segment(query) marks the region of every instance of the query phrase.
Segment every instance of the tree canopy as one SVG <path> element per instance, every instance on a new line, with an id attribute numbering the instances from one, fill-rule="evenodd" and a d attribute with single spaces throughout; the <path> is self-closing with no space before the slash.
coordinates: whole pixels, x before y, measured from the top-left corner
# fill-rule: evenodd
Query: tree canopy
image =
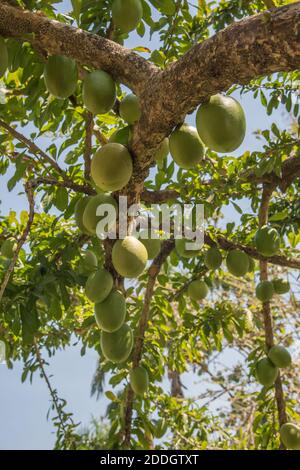
<path id="1" fill-rule="evenodd" d="M 277 0 L 186 1 L 177 0 L 73 0 L 68 15 L 59 8 L 62 2 L 37 0 L 7 0 L 0 3 L 0 175 L 12 196 L 21 188 L 27 209 L 1 214 L 0 241 L 0 339 L 5 346 L 6 362 L 10 369 L 18 359 L 24 362 L 23 382 L 40 372 L 51 394 L 51 416 L 57 432 L 56 449 L 149 449 L 158 448 L 195 449 L 300 449 L 299 360 L 298 271 L 300 267 L 300 210 L 298 194 L 300 173 L 299 128 L 300 2 Z M 140 242 L 130 236 L 135 217 L 128 217 L 129 240 L 100 240 L 96 233 L 98 204 L 110 203 L 118 212 L 119 196 L 126 196 L 129 205 L 138 203 L 142 215 L 152 216 L 152 205 L 204 204 L 205 228 L 203 249 L 191 256 L 170 233 L 168 239 L 157 227 L 162 239 Z M 96 423 L 94 432 L 82 435 L 67 405 L 47 375 L 47 358 L 71 344 L 76 337 L 83 356 L 89 347 L 100 353 L 91 393 L 110 399 L 102 426 Z M 280 108 L 289 120 L 284 131 L 273 122 L 270 127 L 257 130 L 258 150 L 238 153 L 247 129 L 243 110 L 237 101 L 239 96 L 252 96 L 257 110 L 271 117 Z M 185 389 L 181 376 L 189 370 L 203 386 L 200 397 Z M 222 219 L 227 208 L 233 207 L 241 220 L 222 223 Z M 135 29 L 140 41 L 131 49 L 124 46 Z M 135 14 L 134 21 L 123 15 L 124 1 Z M 213 407 L 221 399 L 224 406 Z M 246 200 L 251 210 L 244 210 Z"/>

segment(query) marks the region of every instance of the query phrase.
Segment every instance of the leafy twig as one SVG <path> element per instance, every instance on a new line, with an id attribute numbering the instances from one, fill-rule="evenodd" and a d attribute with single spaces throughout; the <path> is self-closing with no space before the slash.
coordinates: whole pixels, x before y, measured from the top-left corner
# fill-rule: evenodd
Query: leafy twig
<path id="1" fill-rule="evenodd" d="M 8 268 L 6 272 L 0 288 L 0 301 L 1 303 L 6 288 L 10 278 L 13 272 L 18 259 L 19 254 L 22 247 L 26 241 L 30 231 L 34 218 L 34 198 L 32 188 L 26 185 L 25 188 L 29 204 L 29 215 L 27 223 L 25 228 L 18 242 L 12 259 Z"/>

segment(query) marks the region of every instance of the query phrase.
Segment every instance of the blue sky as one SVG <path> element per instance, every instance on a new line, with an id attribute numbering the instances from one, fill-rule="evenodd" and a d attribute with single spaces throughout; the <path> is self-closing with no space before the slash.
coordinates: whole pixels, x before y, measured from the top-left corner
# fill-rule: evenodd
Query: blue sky
<path id="1" fill-rule="evenodd" d="M 35 374 L 32 385 L 28 381 L 21 385 L 22 364 L 17 363 L 12 370 L 8 370 L 5 365 L 0 365 L 0 414 L 1 418 L 0 431 L 0 449 L 51 449 L 54 441 L 52 423 L 46 421 L 46 416 L 50 403 L 49 395 L 44 382 Z M 68 410 L 74 412 L 74 420 L 88 426 L 92 415 L 97 416 L 104 415 L 106 399 L 102 399 L 98 402 L 90 397 L 90 385 L 97 361 L 97 354 L 93 351 L 88 351 L 84 357 L 80 357 L 80 348 L 76 346 L 71 346 L 65 350 L 58 352 L 49 362 L 48 373 L 52 376 L 51 381 L 58 390 L 59 395 L 68 401 Z M 267 116 L 265 110 L 258 101 L 254 101 L 250 94 L 241 99 L 237 93 L 237 98 L 241 101 L 246 113 L 248 126 L 247 135 L 242 147 L 237 150 L 236 155 L 242 154 L 246 150 L 258 150 L 262 144 L 252 134 L 258 129 L 266 129 L 275 121 L 280 128 L 287 126 L 288 121 L 282 110 L 278 110 L 271 118 Z M 23 197 L 18 195 L 18 188 L 12 193 L 7 193 L 6 184 L 9 175 L 1 178 L 1 197 L 2 203 L 0 207 L 1 213 L 6 213 L 10 208 L 18 212 L 27 207 Z M 157 44 L 157 36 L 150 43 L 147 38 L 142 39 L 131 33 L 130 39 L 124 44 L 128 47 L 134 47 L 140 45 L 156 48 Z M 196 395 L 201 388 L 191 374 L 184 374 L 183 382 L 190 390 L 190 395 Z M 239 222 L 238 214 L 229 206 L 224 214 L 224 222 L 235 220 Z M 68 11 L 70 2 L 65 1 L 59 7 L 60 11 Z M 188 122 L 194 125 L 195 121 L 195 115 L 188 116 Z M 242 207 L 246 212 L 249 206 L 245 200 Z M 232 357 L 225 357 L 226 362 L 232 362 Z M 38 144 L 42 146 L 46 143 L 41 140 Z"/>

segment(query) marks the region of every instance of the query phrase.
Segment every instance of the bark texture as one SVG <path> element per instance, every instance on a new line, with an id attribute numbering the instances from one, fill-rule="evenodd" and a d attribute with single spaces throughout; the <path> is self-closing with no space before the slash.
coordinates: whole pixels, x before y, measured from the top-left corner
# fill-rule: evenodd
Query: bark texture
<path id="1" fill-rule="evenodd" d="M 109 40 L 49 19 L 43 15 L 16 8 L 5 3 L 0 3 L 0 34 L 6 37 L 10 36 L 22 38 L 30 41 L 50 54 L 63 54 L 73 58 L 83 65 L 106 70 L 117 80 L 130 87 L 140 98 L 143 112 L 139 123 L 135 126 L 131 150 L 134 158 L 134 171 L 132 180 L 124 191 L 132 202 L 138 200 L 143 188 L 143 183 L 153 162 L 153 157 L 163 139 L 199 104 L 215 93 L 224 91 L 234 84 L 245 84 L 259 76 L 281 71 L 291 71 L 300 67 L 300 2 L 261 13 L 237 22 L 203 42 L 195 46 L 180 59 L 162 72 L 148 61 L 131 51 Z"/>

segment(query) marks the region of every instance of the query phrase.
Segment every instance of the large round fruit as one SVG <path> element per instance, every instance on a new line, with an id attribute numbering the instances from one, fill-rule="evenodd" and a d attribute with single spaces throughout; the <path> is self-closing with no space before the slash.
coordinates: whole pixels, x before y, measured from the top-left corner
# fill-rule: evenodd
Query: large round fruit
<path id="1" fill-rule="evenodd" d="M 139 366 L 131 370 L 130 375 L 130 383 L 131 387 L 135 394 L 142 396 L 147 392 L 149 385 L 149 378 L 147 370 L 143 367 Z"/>
<path id="2" fill-rule="evenodd" d="M 78 227 L 82 232 L 87 234 L 91 234 L 92 233 L 88 231 L 83 222 L 83 215 L 85 210 L 88 203 L 92 198 L 91 196 L 87 196 L 80 199 L 77 203 L 75 207 L 75 220 Z"/>
<path id="3" fill-rule="evenodd" d="M 7 240 L 4 241 L 1 246 L 1 255 L 6 258 L 9 259 L 13 258 L 16 245 L 15 241 L 7 239 Z"/>
<path id="4" fill-rule="evenodd" d="M 151 236 L 151 231 L 147 230 L 142 230 L 139 235 L 139 239 L 146 249 L 148 254 L 148 258 L 149 260 L 153 260 L 159 254 L 161 247 L 161 240 L 157 238 L 150 238 Z"/>
<path id="5" fill-rule="evenodd" d="M 268 356 L 274 365 L 280 368 L 285 368 L 290 366 L 292 361 L 291 355 L 290 354 L 288 350 L 282 346 L 278 345 L 273 345 L 275 346 L 271 347 L 268 353 Z"/>
<path id="6" fill-rule="evenodd" d="M 278 369 L 267 357 L 260 360 L 259 360 L 256 366 L 256 372 L 257 378 L 260 384 L 264 386 L 268 387 L 272 386 L 275 382 L 278 375 Z"/>
<path id="7" fill-rule="evenodd" d="M 44 78 L 47 89 L 52 95 L 58 98 L 65 99 L 72 95 L 75 92 L 77 84 L 78 74 L 76 62 L 72 59 L 67 57 L 58 55 L 54 55 L 49 57 L 47 62 L 44 68 Z"/>
<path id="8" fill-rule="evenodd" d="M 274 294 L 274 290 L 273 283 L 269 281 L 261 281 L 256 287 L 256 297 L 262 302 L 266 302 L 270 301 Z"/>
<path id="9" fill-rule="evenodd" d="M 116 131 L 111 135 L 109 139 L 109 143 L 116 143 L 121 144 L 127 147 L 131 138 L 131 130 L 130 126 L 127 126 L 123 128 Z"/>
<path id="10" fill-rule="evenodd" d="M 89 74 L 85 79 L 83 85 L 83 101 L 85 106 L 91 113 L 95 114 L 104 114 L 110 111 L 114 105 L 116 98 L 116 86 L 114 81 L 111 76 L 107 73 L 101 70 L 97 70 Z"/>
<path id="11" fill-rule="evenodd" d="M 107 298 L 111 291 L 113 287 L 113 277 L 109 272 L 104 269 L 100 269 L 90 275 L 86 283 L 85 292 L 90 301 L 97 303 L 102 302 Z"/>
<path id="12" fill-rule="evenodd" d="M 200 137 L 206 146 L 215 151 L 223 153 L 231 152 L 238 148 L 242 143 L 244 139 L 246 131 L 246 118 L 242 107 L 234 98 L 218 94 L 211 97 L 209 101 L 201 105 L 197 111 L 196 120 L 197 129 Z"/>
<path id="13" fill-rule="evenodd" d="M 118 206 L 116 200 L 111 196 L 107 194 L 101 193 L 97 195 L 90 198 L 83 213 L 83 224 L 90 233 L 96 234 L 98 225 L 101 220 L 107 222 L 105 229 L 108 232 L 112 228 L 116 221 L 116 215 L 118 210 Z M 102 206 L 103 210 L 110 208 L 111 213 L 102 215 L 97 215 L 97 210 Z"/>
<path id="14" fill-rule="evenodd" d="M 129 32 L 135 30 L 142 18 L 143 13 L 143 9 L 142 5 L 141 0 L 114 0 L 112 6 L 112 16 L 114 24 L 118 28 L 123 32 Z"/>
<path id="15" fill-rule="evenodd" d="M 221 267 L 222 261 L 222 255 L 220 251 L 215 247 L 210 247 L 205 254 L 204 259 L 204 263 L 207 268 L 212 270 L 216 270 Z"/>
<path id="16" fill-rule="evenodd" d="M 229 272 L 235 276 L 239 277 L 243 276 L 248 272 L 249 266 L 249 258 L 247 254 L 242 251 L 238 249 L 236 249 L 229 252 L 226 259 L 226 264 Z"/>
<path id="17" fill-rule="evenodd" d="M 288 293 L 290 289 L 290 284 L 289 282 L 282 279 L 273 279 L 273 283 L 274 289 L 277 294 L 282 295 Z"/>
<path id="18" fill-rule="evenodd" d="M 106 359 L 110 361 L 115 363 L 119 363 L 123 362 L 127 360 L 132 350 L 133 344 L 133 334 L 131 328 L 127 324 L 123 324 L 118 330 L 112 333 L 102 331 L 100 338 L 100 344 L 102 352 Z"/>
<path id="19" fill-rule="evenodd" d="M 0 39 L 0 77 L 2 77 L 6 71 L 8 67 L 8 52 L 6 44 L 3 38 L 1 36 Z"/>
<path id="20" fill-rule="evenodd" d="M 126 316 L 126 302 L 124 297 L 118 290 L 113 290 L 104 301 L 95 305 L 95 315 L 96 321 L 99 327 L 104 331 L 108 332 L 112 332 L 116 331 L 124 324 Z"/>
<path id="21" fill-rule="evenodd" d="M 97 186 L 104 191 L 117 191 L 122 189 L 128 183 L 131 178 L 133 170 L 132 158 L 126 147 L 120 144 L 114 143 L 109 143 L 96 152 L 92 160 L 91 169 L 91 174 L 94 181 Z"/>
<path id="22" fill-rule="evenodd" d="M 282 443 L 284 444 L 287 449 L 294 450 L 300 450 L 300 427 L 292 423 L 286 423 L 281 426 L 280 431 L 280 435 Z"/>
<path id="23" fill-rule="evenodd" d="M 185 169 L 189 169 L 193 168 L 202 161 L 205 153 L 205 149 L 203 144 L 200 139 L 196 129 L 193 127 L 186 124 L 183 124 L 180 128 L 175 130 L 171 135 L 169 139 L 170 152 L 172 157 L 179 167 Z"/>
<path id="24" fill-rule="evenodd" d="M 168 155 L 169 153 L 169 138 L 165 138 L 162 143 L 154 157 L 154 159 L 158 162 L 163 162 Z"/>
<path id="25" fill-rule="evenodd" d="M 191 299 L 196 301 L 203 300 L 208 294 L 209 290 L 207 285 L 204 281 L 200 280 L 195 280 L 190 283 L 188 287 L 188 294 Z"/>
<path id="26" fill-rule="evenodd" d="M 276 229 L 265 225 L 256 232 L 255 237 L 255 244 L 257 249 L 262 255 L 267 256 L 271 256 L 275 255 L 278 251 L 280 246 L 280 238 L 278 233 Z"/>
<path id="27" fill-rule="evenodd" d="M 201 251 L 200 249 L 192 249 L 193 244 L 197 243 L 193 240 L 191 240 L 183 238 L 184 239 L 176 239 L 175 242 L 175 246 L 177 254 L 181 257 L 186 258 L 191 258 L 195 257 L 199 255 Z M 191 245 L 191 249 L 189 246 L 187 245 Z"/>
<path id="28" fill-rule="evenodd" d="M 112 254 L 112 262 L 114 267 L 118 273 L 122 276 L 126 278 L 136 278 L 142 273 L 146 266 L 148 259 L 148 255 L 147 251 L 145 247 L 139 240 L 132 236 L 128 236 L 121 240 L 117 240 L 113 247 Z"/>
<path id="29" fill-rule="evenodd" d="M 132 94 L 129 94 L 121 101 L 119 109 L 120 116 L 129 124 L 133 124 L 137 122 L 140 118 L 141 115 L 141 111 L 140 107 L 139 100 L 136 95 Z"/>
<path id="30" fill-rule="evenodd" d="M 96 271 L 98 266 L 98 261 L 96 256 L 93 252 L 88 250 L 84 254 L 81 260 L 80 261 L 80 266 L 82 273 L 87 274 L 89 274 Z"/>

